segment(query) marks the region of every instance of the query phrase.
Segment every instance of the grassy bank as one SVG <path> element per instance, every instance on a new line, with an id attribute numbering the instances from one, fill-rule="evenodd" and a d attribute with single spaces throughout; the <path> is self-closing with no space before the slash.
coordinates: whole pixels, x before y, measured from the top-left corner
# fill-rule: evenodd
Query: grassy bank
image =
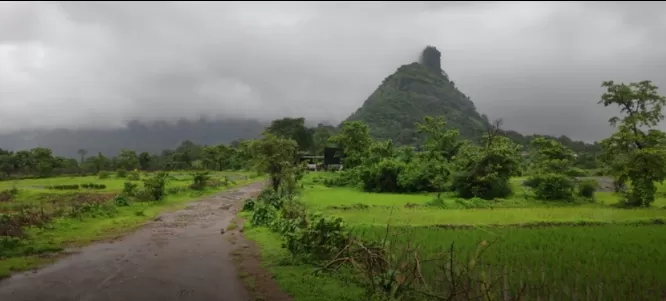
<path id="1" fill-rule="evenodd" d="M 661 289 L 666 286 L 666 272 L 661 267 L 666 265 L 666 256 L 663 249 L 666 244 L 666 229 L 661 221 L 666 220 L 665 199 L 662 194 L 651 209 L 619 209 L 610 205 L 618 198 L 614 194 L 605 192 L 597 193 L 595 202 L 571 204 L 539 202 L 531 199 L 529 192 L 519 186 L 519 181 L 514 181 L 516 194 L 511 199 L 468 205 L 447 195 L 443 201 L 449 205 L 433 204 L 433 194 L 408 195 L 365 193 L 352 188 L 331 188 L 320 185 L 316 179 L 325 175 L 310 173 L 303 181 L 303 189 L 300 199 L 310 211 L 343 218 L 350 229 L 364 240 L 382 241 L 387 233 L 386 223 L 391 223 L 388 238 L 393 245 L 418 249 L 419 257 L 424 260 L 438 258 L 452 250 L 458 259 L 471 258 L 481 242 L 492 243 L 477 264 L 479 274 L 500 277 L 507 292 L 515 294 L 523 287 L 530 287 L 529 298 L 570 298 L 574 295 L 591 300 L 651 300 L 663 293 Z M 287 261 L 289 254 L 286 250 L 278 248 L 279 235 L 262 228 L 246 231 L 247 237 L 257 242 L 262 248 L 262 258 L 284 288 L 298 300 L 307 300 L 313 289 L 297 283 L 324 281 L 310 274 L 314 267 Z M 323 292 L 317 291 L 322 300 L 341 300 L 348 291 L 331 289 Z M 423 276 L 431 280 L 437 277 L 438 266 L 434 263 L 423 264 Z M 344 286 L 339 274 L 326 276 Z M 296 268 L 300 273 L 286 272 Z"/>

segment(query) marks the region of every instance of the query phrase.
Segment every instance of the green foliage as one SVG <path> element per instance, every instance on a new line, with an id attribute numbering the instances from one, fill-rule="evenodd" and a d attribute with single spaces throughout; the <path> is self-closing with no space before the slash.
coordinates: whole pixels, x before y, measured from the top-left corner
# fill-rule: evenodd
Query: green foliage
<path id="1" fill-rule="evenodd" d="M 365 191 L 374 192 L 402 192 L 404 188 L 400 187 L 398 179 L 400 174 L 406 167 L 404 163 L 389 157 L 388 159 L 384 159 L 378 163 L 371 166 L 363 167 L 360 171 L 360 179 L 362 183 L 362 187 Z"/>
<path id="2" fill-rule="evenodd" d="M 127 175 L 128 180 L 133 181 L 139 181 L 141 178 L 140 172 L 135 170 L 136 171 L 132 171 Z"/>
<path id="3" fill-rule="evenodd" d="M 106 189 L 106 185 L 104 184 L 86 183 L 85 184 L 81 184 L 80 187 L 86 189 L 95 189 L 99 190 Z"/>
<path id="4" fill-rule="evenodd" d="M 80 186 L 76 184 L 72 184 L 74 185 L 56 185 L 47 187 L 50 189 L 59 190 L 76 190 L 80 189 Z"/>
<path id="5" fill-rule="evenodd" d="M 130 205 L 128 200 L 127 199 L 124 195 L 116 195 L 118 196 L 114 197 L 113 202 L 116 206 L 121 207 L 125 207 Z"/>
<path id="6" fill-rule="evenodd" d="M 499 126 L 501 122 L 498 120 L 495 127 L 488 132 L 485 137 L 485 145 L 481 146 L 467 144 L 462 146 L 455 160 L 456 171 L 453 177 L 452 186 L 453 189 L 459 197 L 468 198 L 478 197 L 484 199 L 502 198 L 509 196 L 512 192 L 509 182 L 510 178 L 519 170 L 520 166 L 519 153 L 520 147 L 505 137 L 499 135 L 500 133 Z"/>
<path id="7" fill-rule="evenodd" d="M 366 124 L 356 121 L 346 122 L 342 124 L 341 129 L 337 135 L 331 137 L 329 141 L 341 148 L 344 155 L 343 160 L 343 165 L 347 168 L 353 168 L 359 166 L 363 163 L 364 158 L 367 158 L 369 150 L 372 144 L 372 139 L 370 135 L 369 128 Z"/>
<path id="8" fill-rule="evenodd" d="M 277 216 L 277 211 L 274 206 L 271 205 L 264 202 L 257 202 L 254 207 L 254 209 L 250 221 L 253 226 L 266 226 L 270 224 Z"/>
<path id="9" fill-rule="evenodd" d="M 135 196 L 137 192 L 138 184 L 130 182 L 124 182 L 124 186 L 123 189 L 122 194 L 126 196 Z"/>
<path id="10" fill-rule="evenodd" d="M 127 172 L 128 174 L 127 170 L 123 169 L 119 169 L 117 170 L 116 171 L 116 178 L 126 178 L 127 176 Z"/>
<path id="11" fill-rule="evenodd" d="M 449 79 L 439 71 L 430 70 L 420 63 L 413 63 L 408 65 L 401 66 L 395 73 L 387 77 L 379 87 L 370 96 L 359 109 L 350 116 L 346 121 L 360 121 L 367 124 L 374 138 L 384 140 L 391 140 L 400 145 L 415 144 L 420 140 L 415 124 L 423 120 L 427 116 L 444 116 L 448 122 L 451 129 L 458 129 L 463 137 L 470 139 L 475 139 L 481 136 L 489 124 L 477 111 L 471 99 L 463 93 L 459 91 Z"/>
<path id="12" fill-rule="evenodd" d="M 658 129 L 653 129 L 665 118 L 661 110 L 666 103 L 666 97 L 659 95 L 658 88 L 649 81 L 626 84 L 622 83 L 618 84 L 608 80 L 601 85 L 607 89 L 599 102 L 605 106 L 616 105 L 620 108 L 621 116 L 616 116 L 609 119 L 609 123 L 618 129 L 613 135 L 602 142 L 604 152 L 602 158 L 610 168 L 610 172 L 619 184 L 631 180 L 631 187 L 624 195 L 626 205 L 647 207 L 654 201 L 656 190 L 655 183 L 666 179 L 666 134 Z"/>
<path id="13" fill-rule="evenodd" d="M 290 178 L 295 176 L 296 169 L 295 164 L 297 161 L 297 144 L 292 140 L 279 137 L 269 133 L 264 133 L 263 138 L 256 141 L 252 144 L 252 151 L 256 159 L 256 164 L 258 171 L 263 172 L 268 174 L 274 191 L 278 192 L 283 183 L 290 181 Z"/>
<path id="14" fill-rule="evenodd" d="M 292 140 L 296 142 L 300 151 L 310 151 L 314 148 L 312 133 L 306 126 L 304 118 L 283 118 L 281 119 L 273 120 L 270 125 L 266 128 L 266 132 L 282 138 Z"/>
<path id="15" fill-rule="evenodd" d="M 246 199 L 243 203 L 242 211 L 247 212 L 253 211 L 255 207 L 256 203 L 254 199 L 250 198 L 248 199 Z"/>
<path id="16" fill-rule="evenodd" d="M 0 203 L 5 202 L 9 202 L 13 200 L 19 192 L 19 190 L 15 187 L 10 188 L 12 189 L 8 189 L 0 191 Z"/>
<path id="17" fill-rule="evenodd" d="M 99 171 L 98 176 L 99 179 L 106 179 L 110 177 L 110 173 L 107 171 Z"/>
<path id="18" fill-rule="evenodd" d="M 196 190 L 201 190 L 205 188 L 207 184 L 207 183 L 211 178 L 209 172 L 198 172 L 192 173 L 193 182 L 190 186 L 191 189 Z"/>
<path id="19" fill-rule="evenodd" d="M 577 190 L 578 196 L 585 198 L 591 199 L 594 198 L 594 194 L 597 189 L 599 188 L 599 184 L 597 180 L 593 179 L 586 179 L 579 181 L 577 185 Z"/>
<path id="20" fill-rule="evenodd" d="M 525 185 L 532 188 L 537 198 L 543 200 L 551 201 L 555 200 L 560 201 L 572 201 L 575 186 L 574 181 L 569 177 L 565 175 L 556 173 L 543 173 L 545 174 L 540 174 L 530 177 L 525 183 Z"/>
<path id="21" fill-rule="evenodd" d="M 294 255 L 314 260 L 324 260 L 329 259 L 336 255 L 349 242 L 349 233 L 346 229 L 344 223 L 341 218 L 337 218 L 325 217 L 318 214 L 314 214 L 309 217 L 307 222 L 299 227 L 288 228 L 289 231 L 284 231 L 284 246 Z"/>
<path id="22" fill-rule="evenodd" d="M 145 201 L 162 201 L 166 194 L 166 186 L 168 175 L 168 173 L 164 172 L 160 172 L 148 178 L 143 180 L 144 189 L 142 194 L 141 192 L 141 196 L 146 198 Z"/>
<path id="23" fill-rule="evenodd" d="M 140 163 L 138 155 L 137 156 L 136 151 L 124 149 L 120 151 L 120 154 L 116 158 L 116 165 L 119 169 L 130 170 L 136 169 L 140 167 Z"/>

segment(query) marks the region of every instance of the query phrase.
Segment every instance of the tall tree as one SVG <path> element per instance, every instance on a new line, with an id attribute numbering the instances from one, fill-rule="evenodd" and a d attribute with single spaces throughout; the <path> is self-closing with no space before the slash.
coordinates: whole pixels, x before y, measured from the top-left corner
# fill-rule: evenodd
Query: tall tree
<path id="1" fill-rule="evenodd" d="M 267 132 L 280 137 L 293 140 L 296 142 L 300 151 L 311 151 L 313 143 L 312 138 L 312 132 L 306 127 L 304 118 L 283 118 L 272 121 L 270 125 L 266 130 Z"/>
<path id="2" fill-rule="evenodd" d="M 295 174 L 295 165 L 298 147 L 295 141 L 274 135 L 266 131 L 262 139 L 256 141 L 252 145 L 254 156 L 258 160 L 257 164 L 258 170 L 269 174 L 272 187 L 276 192 L 280 189 L 282 184 L 289 180 L 289 178 Z"/>
<path id="3" fill-rule="evenodd" d="M 631 190 L 624 195 L 626 204 L 633 206 L 648 206 L 655 200 L 656 187 L 655 183 L 666 179 L 666 135 L 661 131 L 654 128 L 665 118 L 661 111 L 666 102 L 666 97 L 659 95 L 657 86 L 648 81 L 626 84 L 622 83 L 618 84 L 612 81 L 606 81 L 601 85 L 607 89 L 599 102 L 605 106 L 617 105 L 620 109 L 620 115 L 609 118 L 609 122 L 617 131 L 610 137 L 601 142 L 605 151 L 603 158 L 609 165 L 613 174 L 618 182 L 631 181 Z"/>
<path id="4" fill-rule="evenodd" d="M 85 159 L 85 155 L 87 154 L 87 150 L 83 149 L 79 149 L 76 153 L 80 155 L 80 164 L 82 165 Z"/>

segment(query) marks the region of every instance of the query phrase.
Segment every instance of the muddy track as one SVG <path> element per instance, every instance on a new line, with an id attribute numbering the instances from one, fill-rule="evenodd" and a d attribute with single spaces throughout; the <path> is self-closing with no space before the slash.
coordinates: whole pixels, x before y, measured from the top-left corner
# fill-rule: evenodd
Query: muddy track
<path id="1" fill-rule="evenodd" d="M 190 204 L 183 210 L 162 215 L 136 232 L 113 242 L 93 244 L 38 271 L 19 274 L 0 282 L 0 301 L 67 301 L 112 300 L 135 301 L 158 300 L 162 301 L 177 300 L 237 300 L 241 301 L 251 299 L 238 276 L 230 253 L 235 247 L 221 234 L 233 218 L 242 200 L 257 194 L 262 187 L 262 183 L 255 183 L 240 188 L 218 194 Z"/>

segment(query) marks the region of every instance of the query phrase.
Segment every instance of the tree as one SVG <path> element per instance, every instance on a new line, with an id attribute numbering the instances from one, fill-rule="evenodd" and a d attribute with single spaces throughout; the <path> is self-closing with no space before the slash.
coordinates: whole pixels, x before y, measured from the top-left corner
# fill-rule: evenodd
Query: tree
<path id="1" fill-rule="evenodd" d="M 139 158 L 134 150 L 122 149 L 119 154 L 116 158 L 116 167 L 120 169 L 128 170 L 132 170 L 140 167 L 140 162 Z"/>
<path id="2" fill-rule="evenodd" d="M 16 157 L 13 152 L 0 149 L 0 172 L 4 173 L 7 177 L 11 176 L 18 168 L 19 167 L 17 158 Z"/>
<path id="3" fill-rule="evenodd" d="M 334 133 L 335 128 L 331 126 L 326 126 L 320 123 L 317 127 L 312 129 L 312 138 L 313 142 L 312 151 L 315 154 L 323 154 L 325 148 L 330 144 L 329 139 Z"/>
<path id="4" fill-rule="evenodd" d="M 531 159 L 532 167 L 536 172 L 567 174 L 573 165 L 574 155 L 572 151 L 556 140 L 542 137 L 537 137 L 530 142 Z"/>
<path id="5" fill-rule="evenodd" d="M 446 129 L 446 122 L 442 116 L 432 117 L 427 115 L 421 123 L 416 123 L 417 132 L 425 136 L 425 140 L 424 149 L 426 154 L 424 163 L 431 169 L 434 176 L 430 178 L 431 186 L 436 189 L 439 198 L 440 194 L 444 189 L 449 179 L 451 172 L 450 162 L 458 152 L 463 143 L 458 140 L 459 134 L 458 130 L 450 130 Z"/>
<path id="6" fill-rule="evenodd" d="M 268 173 L 273 190 L 278 192 L 284 182 L 289 180 L 294 176 L 296 171 L 297 153 L 298 146 L 296 142 L 290 139 L 279 137 L 266 131 L 263 136 L 263 138 L 256 141 L 252 144 L 252 149 L 257 161 L 257 167 L 260 172 Z"/>
<path id="7" fill-rule="evenodd" d="M 80 164 L 82 165 L 85 159 L 85 155 L 87 154 L 87 150 L 83 149 L 79 149 L 76 153 L 80 155 Z"/>
<path id="8" fill-rule="evenodd" d="M 312 136 L 312 132 L 306 127 L 304 118 L 283 118 L 272 121 L 269 127 L 265 128 L 267 132 L 280 137 L 293 140 L 298 144 L 298 150 L 303 151 L 311 151 L 313 143 Z"/>
<path id="9" fill-rule="evenodd" d="M 141 153 L 140 153 L 138 158 L 139 164 L 141 170 L 146 170 L 150 167 L 151 159 L 152 159 L 150 154 L 147 152 L 143 152 Z"/>
<path id="10" fill-rule="evenodd" d="M 575 183 L 573 177 L 570 176 L 574 160 L 574 156 L 572 151 L 557 140 L 543 137 L 537 137 L 531 141 L 530 146 L 531 158 L 531 175 L 524 184 L 532 188 L 537 198 L 544 200 L 561 201 L 568 201 L 573 199 Z"/>
<path id="11" fill-rule="evenodd" d="M 362 164 L 364 158 L 368 157 L 368 151 L 373 142 L 367 125 L 359 121 L 347 121 L 342 124 L 340 132 L 336 135 L 330 138 L 329 141 L 338 145 L 342 150 L 344 154 L 344 158 L 343 163 L 346 168 L 353 168 Z"/>
<path id="12" fill-rule="evenodd" d="M 465 198 L 479 197 L 485 199 L 489 199 L 505 197 L 512 193 L 509 181 L 511 176 L 515 175 L 520 165 L 519 154 L 521 147 L 506 137 L 502 136 L 503 131 L 501 130 L 502 120 L 497 120 L 488 128 L 482 145 L 475 145 L 468 143 L 463 144 L 455 158 L 456 172 L 454 176 L 452 185 L 458 196 Z"/>
<path id="13" fill-rule="evenodd" d="M 47 177 L 52 175 L 53 169 L 57 167 L 56 161 L 52 154 L 51 149 L 39 147 L 30 150 L 31 163 L 30 168 L 33 173 L 41 177 Z"/>
<path id="14" fill-rule="evenodd" d="M 666 177 L 666 135 L 658 129 L 653 129 L 665 118 L 661 110 L 666 103 L 666 97 L 659 95 L 657 86 L 648 81 L 626 84 L 622 83 L 618 84 L 612 81 L 602 82 L 602 87 L 606 87 L 606 92 L 602 94 L 599 104 L 606 106 L 617 105 L 620 109 L 620 115 L 610 118 L 609 123 L 618 130 L 610 137 L 602 141 L 603 151 L 603 160 L 610 165 L 612 175 L 621 183 L 628 180 L 631 182 L 631 188 L 625 195 L 625 204 L 632 206 L 648 206 L 655 200 L 656 187 L 655 182 L 662 182 Z"/>

